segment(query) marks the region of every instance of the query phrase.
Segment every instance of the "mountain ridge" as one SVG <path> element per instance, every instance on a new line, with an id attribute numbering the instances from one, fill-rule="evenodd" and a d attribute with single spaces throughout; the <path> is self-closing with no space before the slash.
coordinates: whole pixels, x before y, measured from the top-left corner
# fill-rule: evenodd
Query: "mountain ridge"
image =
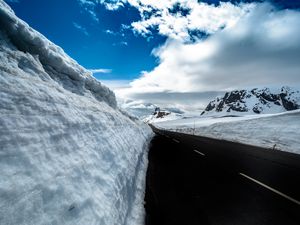
<path id="1" fill-rule="evenodd" d="M 256 114 L 273 113 L 277 113 L 287 111 L 295 110 L 300 108 L 300 92 L 293 88 L 287 86 L 283 86 L 278 90 L 274 90 L 266 87 L 261 89 L 257 88 L 254 88 L 250 90 L 245 89 L 239 90 L 234 90 L 230 92 L 226 92 L 223 97 L 218 97 L 210 102 L 205 109 L 200 115 L 223 114 Z"/>

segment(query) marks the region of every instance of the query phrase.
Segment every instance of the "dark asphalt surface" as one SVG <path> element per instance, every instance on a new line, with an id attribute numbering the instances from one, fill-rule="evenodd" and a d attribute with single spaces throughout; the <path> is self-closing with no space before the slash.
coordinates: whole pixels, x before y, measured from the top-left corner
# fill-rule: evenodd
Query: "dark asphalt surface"
<path id="1" fill-rule="evenodd" d="M 152 141 L 149 153 L 149 165 L 147 173 L 147 182 L 145 202 L 146 214 L 146 225 L 192 225 L 196 224 L 225 225 L 300 225 L 300 206 L 238 174 L 243 173 L 256 179 L 298 200 L 300 195 L 300 156 L 292 154 L 287 154 L 272 150 L 261 149 L 228 142 L 214 140 L 169 132 L 159 132 L 164 135 L 156 135 Z M 193 152 L 195 148 L 206 156 Z"/>

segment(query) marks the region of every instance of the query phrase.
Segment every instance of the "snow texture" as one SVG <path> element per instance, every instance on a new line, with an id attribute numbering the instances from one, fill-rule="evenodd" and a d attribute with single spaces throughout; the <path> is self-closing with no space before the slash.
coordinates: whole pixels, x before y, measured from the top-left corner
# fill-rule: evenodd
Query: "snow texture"
<path id="1" fill-rule="evenodd" d="M 144 201 L 145 174 L 147 166 L 147 146 L 152 133 L 148 127 L 137 121 L 131 119 L 118 109 L 113 92 L 92 77 L 90 73 L 65 54 L 62 49 L 56 46 L 15 16 L 14 12 L 1 0 L 0 1 L 0 161 L 0 225 L 64 225 L 69 224 L 96 225 L 126 225 L 143 224 L 144 216 L 143 199 Z"/>
<path id="2" fill-rule="evenodd" d="M 300 110 L 295 110 L 287 112 L 274 114 L 252 115 L 229 117 L 202 117 L 176 120 L 164 122 L 154 123 L 154 126 L 163 129 L 206 137 L 217 139 L 226 140 L 257 146 L 259 146 L 271 149 L 291 152 L 300 154 Z"/>

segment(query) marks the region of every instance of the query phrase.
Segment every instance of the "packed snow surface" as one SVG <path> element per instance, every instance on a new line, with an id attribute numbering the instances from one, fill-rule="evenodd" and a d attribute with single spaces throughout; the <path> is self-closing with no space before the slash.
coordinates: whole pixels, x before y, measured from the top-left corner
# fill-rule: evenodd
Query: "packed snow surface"
<path id="1" fill-rule="evenodd" d="M 145 174 L 147 163 L 147 144 L 152 132 L 147 126 L 131 119 L 117 108 L 115 97 L 111 91 L 92 77 L 90 73 L 65 54 L 62 49 L 56 46 L 15 16 L 13 12 L 4 2 L 0 0 L 0 172 L 0 225 L 63 225 L 67 224 L 96 225 L 126 225 L 143 224 L 144 212 L 143 205 Z"/>
<path id="2" fill-rule="evenodd" d="M 232 141 L 278 150 L 292 152 L 300 154 L 300 110 L 295 110 L 293 111 L 275 114 L 253 115 L 230 117 L 203 117 L 175 120 L 171 121 L 154 123 L 157 128 L 197 135 L 207 137 Z"/>

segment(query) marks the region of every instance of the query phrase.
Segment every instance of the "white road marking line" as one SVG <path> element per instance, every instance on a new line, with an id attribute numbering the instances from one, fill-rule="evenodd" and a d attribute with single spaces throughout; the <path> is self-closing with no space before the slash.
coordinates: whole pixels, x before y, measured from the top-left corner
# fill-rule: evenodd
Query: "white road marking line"
<path id="1" fill-rule="evenodd" d="M 203 156 L 205 156 L 205 154 L 199 151 L 194 149 L 193 151 Z"/>
<path id="2" fill-rule="evenodd" d="M 299 205 L 300 205 L 300 201 L 297 200 L 277 190 L 257 180 L 251 177 L 246 175 L 247 174 L 240 173 L 238 173 L 242 176 L 258 184 L 275 193 L 295 203 Z"/>
<path id="3" fill-rule="evenodd" d="M 180 141 L 178 141 L 178 140 L 173 138 L 172 140 L 178 143 L 180 143 Z"/>

